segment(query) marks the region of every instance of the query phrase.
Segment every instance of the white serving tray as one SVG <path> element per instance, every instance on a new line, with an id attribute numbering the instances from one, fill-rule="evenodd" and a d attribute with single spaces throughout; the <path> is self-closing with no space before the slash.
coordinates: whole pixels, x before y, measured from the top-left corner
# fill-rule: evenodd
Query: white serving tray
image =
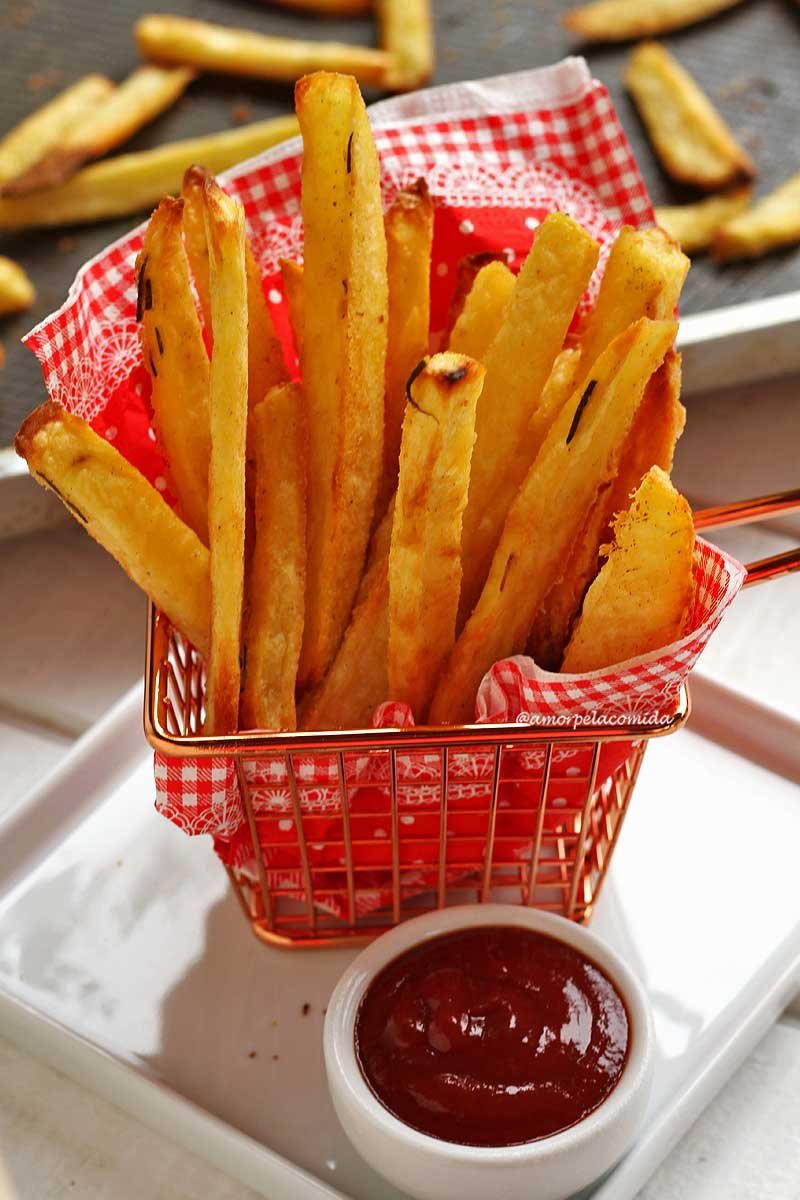
<path id="1" fill-rule="evenodd" d="M 273 1200 L 348 1197 L 352 1200 L 398 1200 L 399 1194 L 361 1162 L 338 1125 L 326 1093 L 321 1056 L 321 1023 L 325 1002 L 351 951 L 275 952 L 253 938 L 206 839 L 190 840 L 154 813 L 150 754 L 141 732 L 141 698 L 138 688 L 74 748 L 61 767 L 0 825 L 0 1028 L 16 1042 Z M 796 885 L 796 858 L 800 832 L 800 798 L 795 784 L 686 730 L 650 746 L 629 816 L 593 925 L 642 976 L 655 1008 L 658 1047 L 656 1083 L 639 1142 L 607 1179 L 584 1194 L 596 1200 L 630 1200 L 800 986 L 800 897 Z"/>

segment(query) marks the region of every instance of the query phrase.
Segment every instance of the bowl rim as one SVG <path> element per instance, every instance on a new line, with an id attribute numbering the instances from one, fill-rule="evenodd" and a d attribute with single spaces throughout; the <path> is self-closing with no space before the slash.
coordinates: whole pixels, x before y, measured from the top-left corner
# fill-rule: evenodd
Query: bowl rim
<path id="1" fill-rule="evenodd" d="M 328 1004 L 323 1033 L 325 1065 L 330 1090 L 345 1090 L 349 1101 L 371 1125 L 402 1148 L 454 1164 L 485 1166 L 506 1164 L 527 1165 L 575 1153 L 602 1137 L 629 1109 L 649 1080 L 653 1054 L 654 1035 L 650 1004 L 642 984 L 617 952 L 595 933 L 561 916 L 528 906 L 496 903 L 482 903 L 446 907 L 407 920 L 371 943 L 350 963 L 335 987 Z M 623 1072 L 611 1092 L 593 1111 L 570 1127 L 533 1141 L 506 1146 L 478 1146 L 446 1141 L 412 1128 L 389 1111 L 373 1092 L 362 1073 L 355 1050 L 355 1022 L 362 997 L 370 983 L 385 966 L 410 948 L 457 930 L 502 925 L 521 927 L 556 938 L 586 955 L 607 973 L 625 1001 L 630 1023 L 631 1042 Z"/>

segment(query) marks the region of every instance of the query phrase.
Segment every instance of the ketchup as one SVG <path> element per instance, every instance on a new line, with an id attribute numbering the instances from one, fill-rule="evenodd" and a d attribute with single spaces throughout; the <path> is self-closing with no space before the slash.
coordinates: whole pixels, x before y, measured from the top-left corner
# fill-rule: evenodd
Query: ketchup
<path id="1" fill-rule="evenodd" d="M 607 975 L 586 956 L 557 939 L 515 926 L 490 926 L 452 933 L 416 946 L 390 963 L 371 983 L 361 1003 L 355 1025 L 356 1052 L 363 1075 L 379 1101 L 402 1122 L 436 1138 L 465 1145 L 508 1146 L 536 1140 L 572 1126 L 597 1108 L 613 1089 L 625 1068 L 629 1043 L 629 1019 L 623 999 Z"/>

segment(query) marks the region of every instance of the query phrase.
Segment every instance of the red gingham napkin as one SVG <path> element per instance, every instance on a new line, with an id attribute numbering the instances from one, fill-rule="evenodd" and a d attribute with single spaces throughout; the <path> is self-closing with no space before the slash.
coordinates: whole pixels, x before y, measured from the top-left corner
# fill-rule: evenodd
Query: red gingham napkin
<path id="1" fill-rule="evenodd" d="M 620 224 L 651 224 L 652 207 L 605 87 L 591 79 L 585 60 L 570 58 L 551 68 L 438 88 L 381 102 L 369 110 L 381 161 L 384 203 L 423 174 L 436 201 L 431 291 L 433 330 L 441 329 L 451 296 L 457 263 L 464 254 L 501 249 L 512 268 L 520 266 L 542 217 L 556 209 L 569 212 L 601 243 L 601 267 Z M 144 229 L 142 225 L 87 264 L 78 275 L 63 306 L 32 331 L 25 340 L 40 360 L 50 396 L 91 422 L 169 498 L 163 463 L 150 422 L 149 380 L 141 364 L 136 325 L 134 265 Z M 689 635 L 669 648 L 611 670 L 580 676 L 552 675 L 523 657 L 496 664 L 481 686 L 475 710 L 478 720 L 560 724 L 603 719 L 610 725 L 672 709 L 679 687 L 744 579 L 743 567 L 701 541 L 696 555 L 696 594 Z M 299 138 L 230 171 L 224 178 L 227 189 L 242 201 L 276 327 L 290 355 L 288 317 L 279 269 L 280 258 L 302 256 Z M 231 760 L 155 757 L 157 808 L 188 833 L 212 833 L 222 860 L 242 871 L 252 870 L 252 846 L 244 821 Z M 282 762 L 266 758 L 247 765 L 260 837 L 281 887 L 300 883 L 291 798 Z M 330 865 L 330 845 L 341 823 L 336 760 L 323 757 L 296 761 L 311 866 Z M 409 822 L 430 822 L 432 855 L 438 854 L 439 757 L 416 752 L 398 758 Z M 477 752 L 452 756 L 447 786 L 457 818 L 459 799 L 471 803 L 491 790 L 489 758 Z M 358 866 L 376 865 L 375 889 L 360 892 L 361 912 L 384 902 L 385 885 L 380 874 L 389 853 L 386 823 L 370 815 L 361 831 Z M 347 755 L 346 770 L 368 812 L 387 796 L 387 778 L 373 757 Z M 554 802 L 570 803 L 570 780 L 585 769 L 586 747 L 556 749 L 552 775 L 562 793 Z M 597 786 L 604 789 L 632 747 L 618 744 L 605 746 Z M 409 724 L 413 718 L 404 706 L 387 704 L 375 714 L 377 726 Z M 404 864 L 404 889 L 421 888 L 427 860 L 423 857 Z M 540 781 L 544 751 L 540 748 L 522 757 L 519 770 Z M 524 797 L 524 786 L 516 785 L 501 796 L 501 818 L 513 821 L 514 798 Z M 486 832 L 469 817 L 464 828 L 474 833 L 477 862 Z M 597 274 L 583 303 L 589 303 L 598 281 Z"/>

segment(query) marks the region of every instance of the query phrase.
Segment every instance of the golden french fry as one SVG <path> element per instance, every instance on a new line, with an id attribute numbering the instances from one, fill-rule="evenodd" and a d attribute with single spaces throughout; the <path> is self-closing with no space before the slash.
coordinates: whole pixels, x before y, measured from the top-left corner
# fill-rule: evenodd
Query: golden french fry
<path id="1" fill-rule="evenodd" d="M 388 285 L 388 327 L 385 376 L 386 384 L 384 425 L 383 476 L 377 509 L 385 505 L 397 485 L 401 433 L 406 403 L 406 385 L 412 371 L 428 351 L 430 312 L 430 264 L 433 235 L 433 203 L 424 180 L 418 180 L 415 185 L 397 196 L 385 217 Z"/>
<path id="2" fill-rule="evenodd" d="M 671 348 L 667 353 L 659 369 L 651 376 L 623 449 L 617 473 L 608 490 L 605 507 L 606 519 L 602 531 L 604 539 L 611 534 L 611 524 L 615 515 L 628 508 L 631 496 L 651 466 L 657 466 L 669 475 L 672 469 L 676 444 L 683 432 L 686 421 L 686 411 L 680 400 L 681 388 L 681 355 Z"/>
<path id="3" fill-rule="evenodd" d="M 624 80 L 637 106 L 656 153 L 665 169 L 676 180 L 710 190 L 721 188 L 737 181 L 753 178 L 756 172 L 753 162 L 736 140 L 717 110 L 689 73 L 657 42 L 645 42 L 636 47 L 629 58 Z"/>
<path id="4" fill-rule="evenodd" d="M 369 728 L 374 709 L 388 698 L 388 594 L 388 556 L 380 559 L 373 574 L 365 578 L 363 597 L 356 606 L 334 661 L 320 685 L 303 699 L 299 712 L 299 727 L 304 730 L 359 728 Z"/>
<path id="5" fill-rule="evenodd" d="M 516 277 L 500 256 L 489 253 L 469 256 L 459 261 L 456 286 L 441 344 L 456 353 L 461 353 L 481 361 L 500 327 L 505 309 L 514 287 Z"/>
<path id="6" fill-rule="evenodd" d="M 276 335 L 261 282 L 261 274 L 247 236 L 245 242 L 248 300 L 247 307 L 248 329 L 248 418 L 247 463 L 252 464 L 254 460 L 254 432 L 250 426 L 255 405 L 261 402 L 272 387 L 286 381 L 287 374 L 281 346 Z M 222 191 L 212 173 L 201 167 L 193 166 L 185 173 L 183 188 L 185 210 L 191 214 L 187 224 L 187 245 L 193 270 L 196 265 L 195 281 L 204 313 L 210 305 L 208 298 L 209 251 L 205 236 L 205 211 L 213 196 Z M 253 498 L 252 470 L 248 470 L 248 497 Z M 213 337 L 213 321 L 207 326 Z M 204 248 L 199 244 L 202 231 Z"/>
<path id="7" fill-rule="evenodd" d="M 246 729 L 271 729 L 292 730 L 296 728 L 295 686 L 302 636 L 304 612 L 307 439 L 303 403 L 299 384 L 284 384 L 273 388 L 251 414 L 256 464 L 255 510 L 255 540 L 248 578 L 244 680 L 242 699 L 242 727 Z"/>
<path id="8" fill-rule="evenodd" d="M 578 386 L 581 363 L 581 355 L 578 347 L 566 347 L 556 357 L 552 370 L 543 390 L 540 407 L 549 413 L 557 414 Z"/>
<path id="9" fill-rule="evenodd" d="M 562 670 L 569 673 L 589 672 L 618 664 L 668 645 L 682 635 L 693 594 L 693 558 L 695 535 L 691 509 L 660 468 L 652 467 L 641 483 L 627 512 L 623 512 L 614 523 L 614 540 L 605 563 L 587 593 L 582 610 L 565 655 Z"/>
<path id="10" fill-rule="evenodd" d="M 309 423 L 308 580 L 306 618 L 299 679 L 314 687 L 326 672 L 344 632 L 362 572 L 382 467 L 382 453 L 387 314 L 386 250 L 377 155 L 363 101 L 354 79 L 320 72 L 297 82 L 296 101 L 303 136 L 302 205 L 305 233 L 304 268 L 304 323 L 302 373 Z"/>
<path id="11" fill-rule="evenodd" d="M 656 207 L 655 214 L 657 223 L 681 248 L 688 256 L 703 251 L 710 247 L 718 230 L 732 218 L 748 208 L 752 198 L 752 189 L 748 184 L 721 194 L 710 196 L 703 200 L 685 205 Z"/>
<path id="12" fill-rule="evenodd" d="M 320 685 L 305 697 L 300 707 L 300 727 L 305 730 L 368 727 L 375 708 L 388 697 L 388 610 L 389 598 L 388 565 L 395 506 L 393 498 L 371 537 L 365 568 L 349 624 L 332 665 Z"/>
<path id="13" fill-rule="evenodd" d="M 211 451 L 208 507 L 210 546 L 211 598 L 211 645 L 207 676 L 205 733 L 219 735 L 237 731 L 241 672 L 240 660 L 244 575 L 245 514 L 245 464 L 248 409 L 248 300 L 244 211 L 242 206 L 209 181 L 205 207 L 206 237 L 209 250 L 211 312 L 214 341 L 210 378 Z"/>
<path id="14" fill-rule="evenodd" d="M 15 438 L 15 447 L 37 481 L 53 490 L 88 533 L 114 557 L 126 573 L 202 654 L 207 655 L 209 646 L 210 605 L 209 551 L 148 481 L 104 438 L 96 434 L 87 423 L 48 400 L 27 417 Z"/>
<path id="15" fill-rule="evenodd" d="M 540 667 L 554 672 L 559 669 L 567 643 L 587 588 L 599 570 L 599 553 L 602 542 L 602 532 L 606 524 L 606 508 L 600 495 L 596 504 L 587 514 L 571 548 L 568 549 L 564 574 L 550 588 L 544 597 L 537 612 L 527 641 L 526 652 Z"/>
<path id="16" fill-rule="evenodd" d="M 386 73 L 385 86 L 395 91 L 412 90 L 421 86 L 431 78 L 434 68 L 434 41 L 430 0 L 377 0 L 377 11 L 382 46 L 392 57 Z"/>
<path id="17" fill-rule="evenodd" d="M 484 368 L 470 358 L 445 352 L 429 358 L 409 382 L 409 402 L 403 423 L 399 477 L 389 557 L 389 605 L 388 676 L 390 697 L 409 703 L 418 722 L 424 721 L 439 672 L 454 643 L 461 579 L 461 526 L 469 485 L 477 400 L 483 384 Z"/>
<path id="18" fill-rule="evenodd" d="M 280 7 L 314 12 L 324 15 L 354 15 L 367 12 L 371 9 L 371 0 L 269 0 L 269 2 Z"/>
<path id="19" fill-rule="evenodd" d="M 85 162 L 100 157 L 131 138 L 136 132 L 174 104 L 195 76 L 195 71 L 185 68 L 166 68 L 145 65 L 134 72 L 110 93 L 109 97 L 95 105 L 71 127 L 53 150 L 36 168 L 35 186 L 39 188 L 57 185 L 67 179 Z"/>
<path id="20" fill-rule="evenodd" d="M 586 287 L 597 260 L 598 244 L 575 222 L 563 213 L 554 213 L 543 222 L 519 274 L 498 331 L 484 357 L 486 376 L 476 418 L 476 442 L 462 536 L 463 575 L 459 619 L 463 623 L 481 592 L 510 504 L 539 448 L 547 425 L 531 424 L 532 414 L 539 410 L 541 395 L 563 343 L 576 307 Z"/>
<path id="21" fill-rule="evenodd" d="M 249 403 L 251 408 L 262 399 L 272 387 L 287 381 L 288 375 L 281 345 L 275 331 L 267 300 L 263 290 L 261 272 L 249 241 L 246 237 L 245 247 L 248 293 L 248 385 Z"/>
<path id="22" fill-rule="evenodd" d="M 536 614 L 598 494 L 614 476 L 624 442 L 649 379 L 667 353 L 677 331 L 675 322 L 653 322 L 643 318 L 613 341 L 564 406 L 511 506 L 480 598 L 455 645 L 441 675 L 431 708 L 430 721 L 434 724 L 468 721 L 473 717 L 476 694 L 485 672 L 497 661 L 522 650 Z"/>
<path id="23" fill-rule="evenodd" d="M 584 39 L 595 41 L 618 41 L 651 36 L 683 27 L 709 18 L 737 4 L 740 0 L 595 0 L 597 1 L 569 11 L 562 19 L 565 26 Z"/>
<path id="24" fill-rule="evenodd" d="M 154 424 L 158 439 L 167 461 L 170 480 L 177 497 L 179 513 L 204 544 L 208 545 L 208 477 L 211 448 L 209 409 L 209 362 L 191 290 L 187 258 L 182 239 L 182 202 L 165 196 L 149 222 L 137 264 L 138 294 L 137 311 L 144 364 L 151 378 Z"/>
<path id="25" fill-rule="evenodd" d="M 651 466 L 657 466 L 670 473 L 675 446 L 685 425 L 685 410 L 680 401 L 681 374 L 679 354 L 670 349 L 658 370 L 651 376 L 623 448 L 617 473 L 610 485 L 599 495 L 569 553 L 563 575 L 549 590 L 536 615 L 528 642 L 528 652 L 540 666 L 557 671 L 585 594 L 599 568 L 601 548 L 612 534 L 611 527 L 614 516 L 628 507 L 632 495 Z"/>
<path id="26" fill-rule="evenodd" d="M 454 327 L 463 310 L 468 296 L 480 271 L 485 266 L 493 262 L 505 262 L 504 256 L 500 253 L 488 251 L 464 256 L 458 261 L 456 271 L 456 281 L 447 316 L 441 336 L 441 347 L 447 347 Z"/>
<path id="27" fill-rule="evenodd" d="M 112 217 L 132 214 L 153 207 L 163 195 L 179 193 L 184 172 L 194 162 L 203 162 L 212 173 L 222 171 L 296 134 L 299 128 L 294 116 L 285 116 L 209 135 L 163 145 L 151 150 L 117 156 L 81 169 L 65 183 L 47 190 L 23 196 L 0 196 L 0 230 L 54 226 L 64 224 L 91 223 Z"/>
<path id="28" fill-rule="evenodd" d="M 365 596 L 372 578 L 376 564 L 388 558 L 390 548 L 396 496 L 393 496 L 379 521 L 373 530 L 368 547 L 364 570 L 359 586 L 354 607 L 361 603 Z"/>
<path id="29" fill-rule="evenodd" d="M 661 229 L 638 230 L 625 225 L 616 238 L 608 258 L 596 301 L 584 325 L 579 342 L 583 368 L 588 369 L 615 337 L 643 316 L 656 320 L 672 319 L 690 263 L 678 245 Z"/>
<path id="30" fill-rule="evenodd" d="M 0 195 L 25 192 L 41 186 L 37 171 L 39 167 L 52 151 L 58 149 L 67 134 L 113 92 L 114 84 L 104 76 L 93 74 L 83 78 L 29 116 L 0 141 Z"/>
<path id="31" fill-rule="evenodd" d="M 25 310 L 32 306 L 36 298 L 36 292 L 34 286 L 21 266 L 11 259 L 0 255 L 0 317 Z"/>
<path id="32" fill-rule="evenodd" d="M 210 277 L 209 256 L 205 226 L 205 184 L 211 173 L 204 167 L 192 164 L 184 173 L 181 190 L 184 205 L 183 214 L 183 231 L 185 247 L 201 310 L 206 333 L 210 340 L 212 333 L 210 301 Z"/>
<path id="33" fill-rule="evenodd" d="M 221 73 L 294 82 L 300 76 L 317 71 L 343 72 L 352 75 L 365 84 L 384 85 L 392 60 L 386 52 L 361 46 L 325 41 L 309 41 L 264 35 L 244 29 L 236 29 L 199 20 L 169 15 L 152 14 L 141 17 L 135 26 L 134 35 L 140 52 L 146 57 L 160 63 L 184 65 Z"/>
<path id="34" fill-rule="evenodd" d="M 292 260 L 285 259 L 280 262 L 281 275 L 288 308 L 290 323 L 298 356 L 302 358 L 303 346 L 304 316 L 303 281 L 303 269 L 302 265 Z"/>
<path id="35" fill-rule="evenodd" d="M 800 172 L 757 203 L 749 210 L 727 221 L 717 230 L 712 246 L 714 257 L 721 261 L 742 258 L 758 257 L 774 249 L 800 242 Z"/>

